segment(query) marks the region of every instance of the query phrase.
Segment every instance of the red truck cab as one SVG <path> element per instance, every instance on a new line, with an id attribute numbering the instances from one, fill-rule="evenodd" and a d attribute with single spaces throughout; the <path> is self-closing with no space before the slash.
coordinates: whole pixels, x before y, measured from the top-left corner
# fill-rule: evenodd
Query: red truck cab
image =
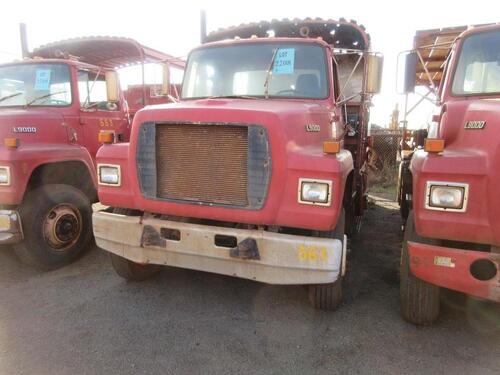
<path id="1" fill-rule="evenodd" d="M 309 295 L 314 306 L 324 309 L 335 309 L 341 301 L 341 281 L 346 269 L 346 221 L 352 222 L 362 212 L 365 193 L 363 169 L 366 149 L 367 110 L 372 94 L 378 90 L 381 70 L 381 58 L 369 52 L 369 39 L 363 28 L 353 22 L 341 21 L 308 20 L 295 22 L 283 21 L 247 25 L 211 33 L 206 43 L 189 54 L 180 103 L 148 107 L 138 112 L 133 123 L 130 143 L 103 146 L 98 153 L 99 196 L 102 203 L 114 208 L 94 214 L 94 232 L 98 246 L 111 253 L 112 266 L 120 276 L 130 280 L 144 279 L 156 272 L 161 264 L 206 271 L 275 284 L 304 284 L 309 286 Z"/>
<path id="2" fill-rule="evenodd" d="M 89 247 L 92 239 L 91 218 L 92 211 L 91 204 L 97 201 L 97 186 L 95 156 L 100 145 L 98 134 L 103 130 L 114 135 L 116 142 L 129 141 L 131 119 L 127 103 L 120 89 L 116 70 L 122 66 L 139 63 L 160 62 L 172 57 L 146 47 L 130 39 L 105 37 L 94 37 L 67 40 L 46 45 L 34 50 L 30 58 L 0 66 L 0 245 L 12 245 L 17 255 L 26 263 L 43 268 L 52 268 L 65 264 L 74 259 Z"/>
<path id="3" fill-rule="evenodd" d="M 418 84 L 431 84 L 440 89 L 438 93 L 440 112 L 431 128 L 424 148 L 416 151 L 411 160 L 410 193 L 412 210 L 409 214 L 403 247 L 401 277 L 401 300 L 403 317 L 409 321 L 418 324 L 431 324 L 439 315 L 439 288 L 446 288 L 465 293 L 471 296 L 500 303 L 500 228 L 498 192 L 500 188 L 500 139 L 497 128 L 500 124 L 500 25 L 424 31 L 417 33 L 413 55 L 417 62 L 406 76 L 416 78 Z"/>

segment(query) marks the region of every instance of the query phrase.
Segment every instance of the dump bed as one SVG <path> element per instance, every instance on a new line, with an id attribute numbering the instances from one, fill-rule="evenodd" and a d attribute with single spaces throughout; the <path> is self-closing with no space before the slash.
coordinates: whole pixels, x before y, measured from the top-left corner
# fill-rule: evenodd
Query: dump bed
<path id="1" fill-rule="evenodd" d="M 227 39 L 242 38 L 242 39 L 255 37 L 262 38 L 269 37 L 312 38 L 320 38 L 335 48 L 367 51 L 370 47 L 370 38 L 363 25 L 358 24 L 355 20 L 347 20 L 343 18 L 336 20 L 331 19 L 309 18 L 288 20 L 290 19 L 266 21 L 244 24 L 239 25 L 217 30 L 212 32 L 205 37 L 204 42 L 213 42 Z"/>
<path id="2" fill-rule="evenodd" d="M 452 50 L 454 44 L 456 40 L 462 33 L 470 28 L 481 26 L 487 26 L 488 24 L 481 25 L 450 27 L 437 29 L 421 30 L 417 31 L 414 38 L 414 50 L 418 52 L 420 57 L 417 63 L 416 75 L 417 73 L 416 81 L 417 85 L 435 87 L 439 87 L 444 74 L 445 64 Z"/>

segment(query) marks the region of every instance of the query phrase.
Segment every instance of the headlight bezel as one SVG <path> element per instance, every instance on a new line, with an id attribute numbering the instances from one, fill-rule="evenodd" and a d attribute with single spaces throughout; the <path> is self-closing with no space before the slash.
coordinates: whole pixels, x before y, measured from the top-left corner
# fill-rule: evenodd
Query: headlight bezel
<path id="1" fill-rule="evenodd" d="M 428 181 L 426 185 L 425 208 L 429 210 L 441 211 L 452 212 L 466 212 L 468 204 L 469 192 L 469 184 L 465 183 L 450 182 L 440 181 Z M 461 207 L 448 207 L 432 204 L 432 194 L 434 188 L 448 188 L 456 190 L 460 190 L 462 192 Z"/>
<path id="2" fill-rule="evenodd" d="M 0 186 L 10 186 L 11 184 L 11 171 L 9 166 L 0 166 L 0 170 L 4 170 L 6 171 L 7 181 L 5 182 L 0 182 Z"/>
<path id="3" fill-rule="evenodd" d="M 298 201 L 300 204 L 304 204 L 318 206 L 330 206 L 332 199 L 332 191 L 333 181 L 329 180 L 316 179 L 308 178 L 299 178 L 298 189 Z M 305 184 L 314 184 L 325 185 L 327 189 L 326 200 L 322 201 L 315 201 L 303 199 L 303 189 Z"/>
<path id="4" fill-rule="evenodd" d="M 118 187 L 121 186 L 121 167 L 120 165 L 112 164 L 98 164 L 97 167 L 97 175 L 98 183 L 99 185 L 108 186 Z M 108 182 L 102 181 L 101 174 L 101 169 L 104 168 L 116 169 L 117 173 L 117 183 Z"/>

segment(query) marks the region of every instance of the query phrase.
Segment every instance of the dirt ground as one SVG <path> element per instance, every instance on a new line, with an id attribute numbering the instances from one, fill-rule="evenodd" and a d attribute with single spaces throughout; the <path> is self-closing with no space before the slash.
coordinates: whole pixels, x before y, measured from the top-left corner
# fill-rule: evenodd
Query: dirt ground
<path id="1" fill-rule="evenodd" d="M 331 313 L 316 311 L 309 306 L 305 288 L 298 286 L 273 286 L 222 276 L 167 267 L 157 278 L 141 283 L 127 283 L 115 275 L 104 252 L 95 248 L 76 263 L 56 271 L 41 273 L 22 266 L 8 248 L 0 251 L 0 374 L 234 374 L 241 373 L 264 374 L 363 374 L 388 373 L 498 374 L 500 367 L 500 306 L 477 301 L 447 290 L 442 297 L 442 315 L 433 327 L 419 328 L 402 321 L 399 315 L 398 267 L 400 246 L 400 219 L 395 203 L 380 196 L 373 197 L 360 234 L 352 240 L 345 303 L 338 311 Z"/>

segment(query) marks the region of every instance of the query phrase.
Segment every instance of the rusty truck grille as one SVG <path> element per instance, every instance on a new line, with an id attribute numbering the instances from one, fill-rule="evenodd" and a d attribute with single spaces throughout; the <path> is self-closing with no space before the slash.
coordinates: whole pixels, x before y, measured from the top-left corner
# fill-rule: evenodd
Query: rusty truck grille
<path id="1" fill-rule="evenodd" d="M 157 196 L 161 198 L 196 201 L 245 206 L 247 205 L 247 164 L 248 142 L 247 128 L 242 126 L 198 125 L 193 124 L 181 125 L 157 125 L 156 136 Z"/>
<path id="2" fill-rule="evenodd" d="M 263 127 L 256 125 L 168 123 L 147 123 L 142 126 L 138 141 L 137 158 L 138 174 L 144 196 L 155 199 L 197 203 L 236 206 L 256 209 L 263 206 L 270 178 L 270 160 L 267 133 Z"/>

